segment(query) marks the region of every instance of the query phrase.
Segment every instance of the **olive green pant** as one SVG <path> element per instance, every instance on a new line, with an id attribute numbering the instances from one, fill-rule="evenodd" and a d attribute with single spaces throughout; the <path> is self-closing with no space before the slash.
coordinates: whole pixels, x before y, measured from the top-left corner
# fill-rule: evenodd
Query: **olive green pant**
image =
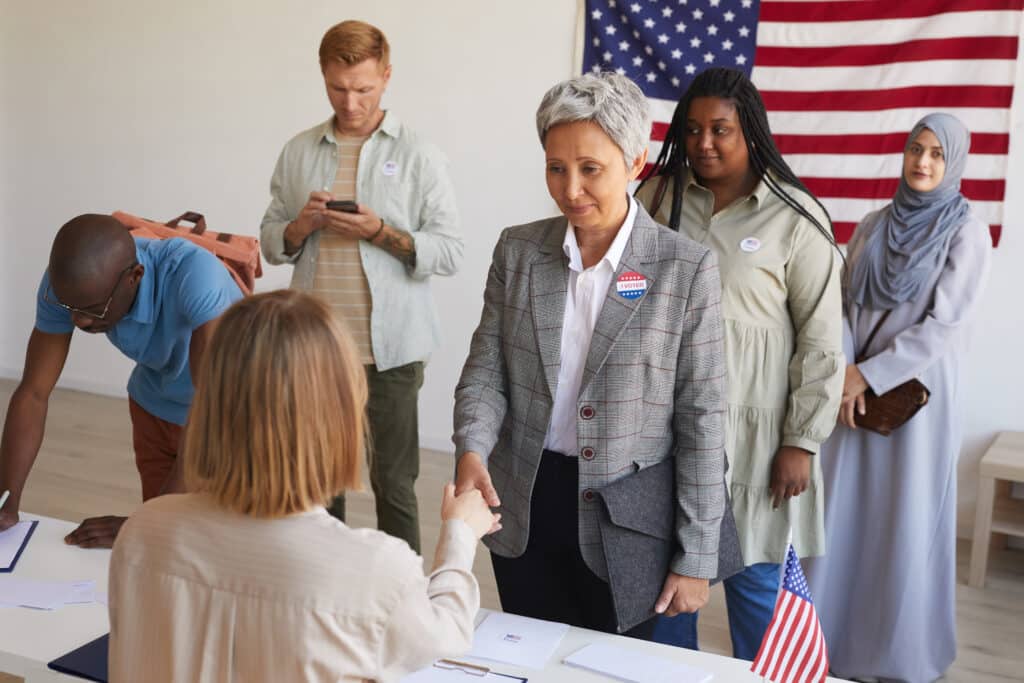
<path id="1" fill-rule="evenodd" d="M 414 551 L 420 553 L 420 536 L 417 501 L 414 485 L 419 473 L 418 413 L 417 406 L 418 394 L 423 382 L 424 363 L 415 362 L 381 372 L 371 365 L 365 366 L 369 394 L 367 408 L 370 442 L 367 455 L 379 529 L 393 536 L 406 540 Z M 334 517 L 345 521 L 345 495 L 338 495 L 327 509 Z"/>

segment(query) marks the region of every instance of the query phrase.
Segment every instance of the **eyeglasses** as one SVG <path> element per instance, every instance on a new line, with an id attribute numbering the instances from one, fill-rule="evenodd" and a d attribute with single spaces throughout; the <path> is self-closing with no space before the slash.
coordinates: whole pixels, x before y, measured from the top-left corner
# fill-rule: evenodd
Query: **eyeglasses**
<path id="1" fill-rule="evenodd" d="M 125 274 L 132 270 L 139 262 L 134 261 L 121 271 L 113 288 L 103 308 L 102 312 L 98 314 L 86 309 L 94 309 L 99 308 L 100 304 L 91 305 L 84 308 L 78 308 L 70 306 L 58 300 L 50 285 L 44 293 L 44 300 L 49 303 L 60 307 L 73 314 L 80 314 L 98 320 L 104 320 L 108 314 L 110 306 Z"/>

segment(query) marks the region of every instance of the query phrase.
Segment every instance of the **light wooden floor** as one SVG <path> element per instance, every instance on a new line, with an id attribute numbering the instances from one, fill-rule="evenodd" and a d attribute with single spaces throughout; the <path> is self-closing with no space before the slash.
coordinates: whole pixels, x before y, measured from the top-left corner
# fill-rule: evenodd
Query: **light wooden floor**
<path id="1" fill-rule="evenodd" d="M 139 483 L 130 448 L 130 427 L 126 401 L 77 392 L 58 390 L 51 400 L 45 441 L 23 497 L 24 510 L 74 521 L 98 514 L 129 514 L 140 499 Z M 967 683 L 1024 681 L 1024 552 L 1009 550 L 993 552 L 986 589 L 974 589 L 965 585 L 970 544 L 962 541 L 958 548 L 958 577 L 957 602 L 960 655 L 944 681 Z M 451 477 L 452 463 L 449 455 L 424 449 L 418 486 L 425 557 L 432 557 L 437 538 L 441 487 Z M 721 654 L 731 654 L 722 589 L 713 588 L 711 602 L 701 613 L 700 634 L 702 649 Z M 357 526 L 375 525 L 374 505 L 366 484 L 366 492 L 350 494 L 347 499 L 350 523 Z M 494 579 L 487 553 L 480 549 L 475 565 L 484 607 L 499 608 Z M 15 383 L 0 379 L 0 405 L 6 406 Z"/>

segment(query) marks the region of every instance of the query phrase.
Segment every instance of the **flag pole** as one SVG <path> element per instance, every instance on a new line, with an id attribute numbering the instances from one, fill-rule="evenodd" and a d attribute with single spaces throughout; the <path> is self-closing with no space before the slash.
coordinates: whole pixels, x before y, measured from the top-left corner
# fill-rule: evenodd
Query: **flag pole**
<path id="1" fill-rule="evenodd" d="M 778 604 L 779 598 L 783 590 L 783 580 L 788 556 L 788 552 L 792 542 L 793 533 L 791 524 L 787 531 L 787 537 L 782 560 L 779 567 L 779 586 L 776 599 L 776 607 Z M 760 677 L 762 683 L 774 683 L 764 673 Z"/>
<path id="2" fill-rule="evenodd" d="M 786 563 L 788 558 L 788 553 L 789 549 L 792 545 L 793 532 L 791 523 L 788 528 L 786 541 L 783 553 L 783 558 L 779 570 L 779 590 L 780 594 L 782 590 L 782 580 L 785 574 Z"/>
<path id="3" fill-rule="evenodd" d="M 582 74 L 583 68 L 586 13 L 586 0 L 577 0 L 577 19 L 574 40 L 572 72 L 573 76 Z"/>

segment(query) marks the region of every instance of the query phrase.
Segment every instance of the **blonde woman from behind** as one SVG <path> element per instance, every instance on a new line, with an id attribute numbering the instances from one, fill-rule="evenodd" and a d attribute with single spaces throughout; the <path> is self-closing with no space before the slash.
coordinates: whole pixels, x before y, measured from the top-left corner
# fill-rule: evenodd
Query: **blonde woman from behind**
<path id="1" fill-rule="evenodd" d="M 243 299 L 225 313 L 204 357 L 183 449 L 188 494 L 162 496 L 144 505 L 127 521 L 113 549 L 110 577 L 110 681 L 393 681 L 439 657 L 459 654 L 469 648 L 480 591 L 471 570 L 477 539 L 500 525 L 475 490 L 455 497 L 451 484 L 444 491 L 441 534 L 431 573 L 425 577 L 420 559 L 405 543 L 376 530 L 351 528 L 327 514 L 324 507 L 337 493 L 359 487 L 359 462 L 364 452 L 364 412 L 367 393 L 364 372 L 349 336 L 321 302 L 297 291 L 277 291 Z"/>

